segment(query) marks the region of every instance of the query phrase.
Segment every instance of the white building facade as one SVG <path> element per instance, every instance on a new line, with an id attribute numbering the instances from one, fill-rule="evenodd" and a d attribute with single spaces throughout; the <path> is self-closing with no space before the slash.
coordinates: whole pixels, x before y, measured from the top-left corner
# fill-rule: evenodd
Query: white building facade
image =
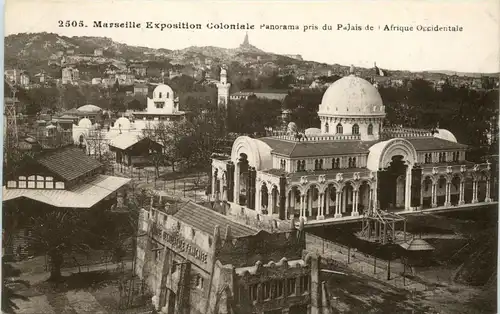
<path id="1" fill-rule="evenodd" d="M 475 164 L 465 160 L 466 145 L 458 143 L 452 133 L 444 129 L 428 130 L 405 128 L 384 128 L 385 106 L 376 88 L 366 80 L 352 74 L 333 83 L 324 94 L 318 113 L 321 123 L 321 129 L 310 129 L 304 134 L 288 132 L 274 136 L 255 139 L 244 136 L 239 137 L 234 143 L 230 157 L 215 157 L 212 161 L 212 199 L 228 202 L 232 210 L 250 212 L 261 215 L 271 215 L 281 219 L 302 219 L 306 222 L 347 217 L 358 217 L 381 209 L 396 212 L 406 212 L 429 208 L 461 206 L 483 202 L 492 202 L 491 189 L 491 163 Z"/>

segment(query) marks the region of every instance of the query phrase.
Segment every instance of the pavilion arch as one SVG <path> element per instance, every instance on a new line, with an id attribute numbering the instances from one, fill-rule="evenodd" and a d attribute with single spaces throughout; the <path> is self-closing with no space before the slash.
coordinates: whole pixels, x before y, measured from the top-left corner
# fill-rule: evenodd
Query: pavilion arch
<path id="1" fill-rule="evenodd" d="M 345 180 L 345 182 L 344 180 L 341 186 L 342 190 L 347 184 L 350 184 L 354 190 L 357 190 L 359 187 L 361 183 L 360 181 L 349 180 Z"/>
<path id="2" fill-rule="evenodd" d="M 316 182 L 311 182 L 309 183 L 303 187 L 303 192 L 306 193 L 310 188 L 315 187 L 317 188 L 319 193 L 321 193 L 322 189 L 322 184 L 320 184 Z"/>
<path id="3" fill-rule="evenodd" d="M 407 139 L 396 138 L 385 141 L 377 143 L 369 148 L 369 153 L 367 163 L 367 168 L 372 171 L 376 171 L 387 168 L 390 164 L 393 156 L 403 156 L 403 160 L 407 162 L 409 165 L 413 165 L 417 163 L 417 153 L 414 147 Z"/>
<path id="4" fill-rule="evenodd" d="M 268 168 L 272 168 L 272 162 L 271 149 L 268 145 L 261 141 L 253 139 L 247 136 L 239 136 L 233 144 L 231 154 L 231 159 L 235 164 L 238 163 L 241 154 L 245 154 L 248 160 L 249 166 L 254 167 L 258 170 Z"/>
<path id="5" fill-rule="evenodd" d="M 295 184 L 290 186 L 289 186 L 286 191 L 287 195 L 295 188 L 302 194 L 303 190 L 301 186 L 297 184 Z"/>
<path id="6" fill-rule="evenodd" d="M 365 182 L 370 188 L 373 188 L 373 181 L 368 179 L 362 179 L 358 181 L 358 188 L 362 186 Z"/>
<path id="7" fill-rule="evenodd" d="M 324 192 L 328 187 L 328 186 L 332 185 L 336 190 L 336 191 L 340 191 L 342 188 L 342 184 L 336 181 L 327 181 L 324 185 L 322 192 Z"/>

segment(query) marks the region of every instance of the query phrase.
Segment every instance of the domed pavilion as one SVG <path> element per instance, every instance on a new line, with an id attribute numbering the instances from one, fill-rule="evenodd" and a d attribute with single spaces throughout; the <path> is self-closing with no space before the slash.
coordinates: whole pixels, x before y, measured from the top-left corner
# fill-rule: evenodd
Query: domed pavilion
<path id="1" fill-rule="evenodd" d="M 237 137 L 232 147 L 231 156 L 212 158 L 212 199 L 226 202 L 235 214 L 243 211 L 249 215 L 270 216 L 284 220 L 295 219 L 304 220 L 307 224 L 322 223 L 326 220 L 350 219 L 370 214 L 379 210 L 394 212 L 407 212 L 431 208 L 442 209 L 474 203 L 491 202 L 490 163 L 474 164 L 466 160 L 466 145 L 458 143 L 455 137 L 450 131 L 442 129 L 430 130 L 399 127 L 384 127 L 385 107 L 379 92 L 371 83 L 355 75 L 351 67 L 351 74 L 336 81 L 324 93 L 318 112 L 321 125 L 319 129 L 309 128 L 304 134 L 290 128 L 285 132 L 272 136 L 254 139 L 246 136 Z"/>

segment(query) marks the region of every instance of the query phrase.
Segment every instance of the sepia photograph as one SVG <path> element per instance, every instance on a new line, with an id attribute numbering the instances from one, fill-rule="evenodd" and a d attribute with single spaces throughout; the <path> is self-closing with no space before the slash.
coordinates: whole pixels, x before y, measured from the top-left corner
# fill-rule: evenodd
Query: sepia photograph
<path id="1" fill-rule="evenodd" d="M 335 314 L 339 313 L 442 314 L 497 314 L 498 216 L 498 160 L 500 49 L 500 4 L 494 0 L 461 1 L 368 0 L 344 1 L 158 1 L 138 0 L 66 1 L 6 0 L 4 8 L 4 85 L 2 227 L 2 314 Z"/>

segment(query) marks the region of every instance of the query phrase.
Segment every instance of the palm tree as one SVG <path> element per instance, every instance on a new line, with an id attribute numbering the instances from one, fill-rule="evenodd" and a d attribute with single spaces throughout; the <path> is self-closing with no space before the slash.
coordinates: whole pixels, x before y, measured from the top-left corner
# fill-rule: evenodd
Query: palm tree
<path id="1" fill-rule="evenodd" d="M 2 305 L 1 307 L 2 313 L 10 314 L 14 314 L 18 308 L 14 301 L 17 299 L 27 301 L 28 298 L 20 294 L 16 293 L 14 289 L 16 285 L 22 285 L 26 287 L 29 286 L 28 282 L 15 278 L 18 278 L 21 272 L 13 266 L 5 261 L 4 257 L 2 260 Z"/>
<path id="2" fill-rule="evenodd" d="M 50 259 L 51 273 L 49 279 L 51 281 L 58 281 L 62 279 L 61 270 L 65 254 L 71 254 L 78 251 L 88 251 L 89 247 L 85 242 L 89 233 L 84 232 L 85 220 L 80 213 L 68 210 L 57 210 L 45 213 L 37 217 L 32 217 L 32 230 L 31 235 L 27 237 L 29 245 L 36 252 L 42 252 L 48 255 Z"/>

